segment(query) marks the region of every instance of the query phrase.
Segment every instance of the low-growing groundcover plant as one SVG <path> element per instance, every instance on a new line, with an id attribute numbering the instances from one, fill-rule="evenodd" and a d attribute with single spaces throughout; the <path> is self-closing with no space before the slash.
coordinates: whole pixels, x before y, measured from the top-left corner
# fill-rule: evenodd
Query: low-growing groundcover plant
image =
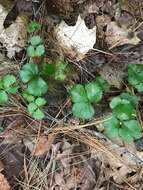
<path id="1" fill-rule="evenodd" d="M 39 57 L 43 55 L 44 55 L 45 51 L 45 48 L 43 44 L 42 45 L 42 40 L 40 36 L 38 35 L 36 36 L 31 37 L 30 42 L 30 44 L 27 49 L 27 55 L 32 58 L 35 57 Z"/>
<path id="2" fill-rule="evenodd" d="M 128 93 L 124 93 L 119 96 L 112 98 L 111 102 L 110 103 L 110 107 L 112 110 L 112 114 L 107 117 L 103 123 L 104 129 L 104 134 L 108 136 L 109 138 L 114 139 L 119 137 L 126 141 L 134 139 L 138 139 L 142 136 L 141 132 L 141 128 L 140 124 L 136 118 L 136 109 L 138 102 L 138 97 L 132 95 Z"/>
<path id="3" fill-rule="evenodd" d="M 45 117 L 45 115 L 43 111 L 43 106 L 46 105 L 47 102 L 44 98 L 40 97 L 37 98 L 32 95 L 28 94 L 29 93 L 25 91 L 22 95 L 23 95 L 24 99 L 28 102 L 27 109 L 29 113 L 32 117 L 36 119 L 41 120 Z"/>
<path id="4" fill-rule="evenodd" d="M 40 73 L 38 69 L 38 66 L 36 64 L 32 63 L 28 63 L 26 64 L 22 67 L 22 68 L 20 72 L 20 77 L 22 81 L 22 82 L 27 84 L 27 89 L 28 93 L 34 96 L 41 96 L 46 93 L 48 89 L 48 85 L 47 84 L 42 78 L 40 75 Z"/>
<path id="5" fill-rule="evenodd" d="M 16 94 L 18 89 L 18 87 L 16 83 L 16 79 L 14 75 L 7 74 L 7 75 L 0 77 L 0 105 L 2 105 L 8 102 L 8 97 L 9 99 L 8 95 L 11 94 Z"/>
<path id="6" fill-rule="evenodd" d="M 108 90 L 109 89 L 109 85 L 108 84 L 103 78 L 99 77 L 97 77 L 96 81 L 88 83 L 88 84 L 83 85 L 79 84 L 74 86 L 70 91 L 70 93 L 71 99 L 73 103 L 72 110 L 73 115 L 78 118 L 83 119 L 91 119 L 95 113 L 94 107 L 92 105 L 93 103 L 96 104 L 102 99 L 103 93 L 103 92 Z"/>

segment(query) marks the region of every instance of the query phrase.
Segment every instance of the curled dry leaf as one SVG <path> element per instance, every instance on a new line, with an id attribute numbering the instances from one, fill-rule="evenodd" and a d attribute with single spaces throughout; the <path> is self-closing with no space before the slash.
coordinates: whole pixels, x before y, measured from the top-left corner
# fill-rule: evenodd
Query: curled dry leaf
<path id="1" fill-rule="evenodd" d="M 7 180 L 4 176 L 4 175 L 0 173 L 0 190 L 10 190 L 11 188 Z"/>
<path id="2" fill-rule="evenodd" d="M 96 26 L 91 29 L 88 29 L 85 24 L 84 20 L 82 19 L 80 15 L 79 16 L 75 26 L 68 26 L 63 20 L 60 24 L 55 30 L 55 34 L 57 39 L 59 43 L 58 46 L 60 46 L 63 52 L 67 54 L 68 55 L 70 55 L 78 60 L 82 59 L 89 50 L 93 48 L 93 47 L 96 42 Z"/>
<path id="3" fill-rule="evenodd" d="M 124 28 L 118 26 L 116 22 L 112 22 L 108 23 L 106 32 L 106 36 L 105 40 L 106 42 L 110 47 L 111 50 L 112 48 L 126 44 L 128 44 L 137 45 L 140 41 L 140 39 L 138 38 L 136 33 L 133 33 L 133 37 L 130 37 L 129 35 L 130 31 Z"/>

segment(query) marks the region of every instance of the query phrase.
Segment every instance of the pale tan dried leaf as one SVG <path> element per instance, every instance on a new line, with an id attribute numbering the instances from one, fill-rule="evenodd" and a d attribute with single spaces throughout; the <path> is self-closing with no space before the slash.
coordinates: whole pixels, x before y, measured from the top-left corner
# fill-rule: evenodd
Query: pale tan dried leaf
<path id="1" fill-rule="evenodd" d="M 60 24 L 55 30 L 55 34 L 57 39 L 59 43 L 58 45 L 59 45 L 64 53 L 68 54 L 75 56 L 74 58 L 78 60 L 82 59 L 89 50 L 91 50 L 96 42 L 96 26 L 91 29 L 88 29 L 85 24 L 84 20 L 82 19 L 80 15 L 79 16 L 75 26 L 68 26 L 63 20 Z"/>
<path id="2" fill-rule="evenodd" d="M 0 190 L 10 190 L 11 188 L 7 180 L 4 176 L 4 175 L 0 173 Z"/>
<path id="3" fill-rule="evenodd" d="M 115 47 L 120 46 L 125 44 L 129 44 L 136 45 L 140 42 L 140 40 L 137 36 L 135 32 L 133 37 L 129 37 L 129 33 L 130 31 L 124 28 L 118 26 L 116 22 L 110 22 L 107 26 L 106 34 L 106 38 L 105 39 L 106 43 L 110 46 L 109 49 L 111 49 Z"/>

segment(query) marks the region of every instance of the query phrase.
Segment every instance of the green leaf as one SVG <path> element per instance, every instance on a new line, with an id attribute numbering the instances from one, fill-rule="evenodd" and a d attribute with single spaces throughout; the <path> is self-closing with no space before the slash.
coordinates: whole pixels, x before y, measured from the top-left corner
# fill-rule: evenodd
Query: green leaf
<path id="1" fill-rule="evenodd" d="M 22 81 L 22 82 L 26 83 L 30 81 L 31 79 L 37 75 L 38 75 L 38 68 L 36 64 L 32 63 L 27 63 L 29 64 L 26 64 L 23 66 L 21 71 L 20 72 L 20 77 Z"/>
<path id="2" fill-rule="evenodd" d="M 113 109 L 122 102 L 122 99 L 118 96 L 113 98 L 112 99 L 110 103 L 110 108 Z"/>
<path id="3" fill-rule="evenodd" d="M 44 67 L 44 72 L 45 74 L 50 76 L 53 75 L 54 75 L 55 71 L 55 65 L 53 64 L 45 64 Z"/>
<path id="4" fill-rule="evenodd" d="M 64 81 L 66 77 L 66 75 L 67 63 L 63 62 L 64 61 L 60 61 L 56 63 L 55 72 L 55 80 Z"/>
<path id="5" fill-rule="evenodd" d="M 42 41 L 41 37 L 38 35 L 37 36 L 33 36 L 30 40 L 31 44 L 34 46 L 39 45 Z"/>
<path id="6" fill-rule="evenodd" d="M 44 112 L 39 109 L 38 109 L 33 113 L 33 117 L 38 120 L 42 120 L 45 116 Z"/>
<path id="7" fill-rule="evenodd" d="M 128 80 L 129 84 L 136 88 L 139 92 L 143 92 L 143 65 L 141 64 L 129 64 L 128 67 Z"/>
<path id="8" fill-rule="evenodd" d="M 106 116 L 104 123 L 103 121 L 104 131 L 105 129 L 104 133 L 105 135 L 112 139 L 117 138 L 119 135 L 119 130 L 120 124 L 118 120 L 112 115 L 107 117 Z"/>
<path id="9" fill-rule="evenodd" d="M 73 103 L 72 111 L 73 115 L 78 118 L 83 119 L 91 119 L 93 116 L 95 112 L 94 109 L 90 103 L 75 103 L 74 105 Z"/>
<path id="10" fill-rule="evenodd" d="M 41 24 L 35 21 L 31 21 L 27 28 L 28 33 L 32 33 L 36 30 L 39 30 L 41 28 Z"/>
<path id="11" fill-rule="evenodd" d="M 13 94 L 16 94 L 18 91 L 18 86 L 14 86 L 16 87 L 10 87 L 6 89 L 6 92 Z"/>
<path id="12" fill-rule="evenodd" d="M 130 103 L 126 104 L 122 104 L 122 103 L 118 105 L 113 109 L 113 112 L 119 120 L 123 121 L 124 120 L 129 120 L 134 118 L 136 114 L 136 112 L 134 108 Z"/>
<path id="13" fill-rule="evenodd" d="M 39 57 L 45 54 L 45 49 L 44 45 L 39 45 L 38 47 L 37 45 L 35 52 L 35 56 Z"/>
<path id="14" fill-rule="evenodd" d="M 8 96 L 6 92 L 4 91 L 0 91 L 0 103 L 1 105 L 7 103 L 8 99 Z"/>
<path id="15" fill-rule="evenodd" d="M 37 77 L 33 79 L 28 83 L 28 87 L 27 90 L 29 94 L 36 96 L 40 96 L 46 93 L 48 89 L 48 86 L 46 82 L 40 77 Z"/>
<path id="16" fill-rule="evenodd" d="M 46 100 L 44 98 L 38 97 L 35 101 L 36 105 L 39 107 L 44 106 L 46 104 Z"/>
<path id="17" fill-rule="evenodd" d="M 72 101 L 72 102 L 77 103 L 84 102 L 88 102 L 88 100 L 86 92 L 83 86 L 79 84 L 77 85 L 76 85 L 70 90 L 70 94 Z"/>
<path id="18" fill-rule="evenodd" d="M 34 96 L 29 94 L 26 92 L 25 91 L 22 95 L 25 100 L 30 103 L 30 102 L 34 102 L 35 98 Z"/>
<path id="19" fill-rule="evenodd" d="M 123 124 L 126 128 L 127 127 L 130 133 L 130 135 L 136 139 L 138 139 L 142 137 L 141 131 L 141 127 L 138 121 L 136 120 L 130 120 L 128 121 L 124 121 Z"/>
<path id="20" fill-rule="evenodd" d="M 28 111 L 31 115 L 31 112 L 33 114 L 38 107 L 34 102 L 32 102 L 28 105 L 27 109 L 28 107 Z"/>
<path id="21" fill-rule="evenodd" d="M 4 88 L 8 88 L 9 87 L 16 82 L 16 79 L 14 75 L 7 74 L 9 75 L 5 75 L 3 78 L 3 84 Z"/>
<path id="22" fill-rule="evenodd" d="M 33 46 L 31 44 L 29 47 L 28 45 L 27 51 L 27 55 L 30 57 L 35 57 L 36 56 L 36 52 Z"/>
<path id="23" fill-rule="evenodd" d="M 100 101 L 102 98 L 102 94 L 103 94 L 102 90 L 98 84 L 94 82 L 92 82 L 90 83 L 85 85 L 85 89 L 87 94 L 87 96 L 89 100 L 89 102 L 91 102 L 92 104 L 92 102 L 96 103 Z"/>
<path id="24" fill-rule="evenodd" d="M 125 99 L 129 101 L 134 107 L 138 106 L 138 105 L 140 98 L 136 96 L 129 93 L 123 93 L 119 96 L 123 99 Z"/>
<path id="25" fill-rule="evenodd" d="M 110 87 L 107 81 L 105 80 L 100 76 L 96 77 L 96 83 L 100 86 L 103 91 L 108 92 Z"/>
<path id="26" fill-rule="evenodd" d="M 123 127 L 119 129 L 119 133 L 120 137 L 125 141 L 129 141 L 134 139 L 133 138 L 131 134 L 130 133 L 129 129 L 123 126 Z"/>

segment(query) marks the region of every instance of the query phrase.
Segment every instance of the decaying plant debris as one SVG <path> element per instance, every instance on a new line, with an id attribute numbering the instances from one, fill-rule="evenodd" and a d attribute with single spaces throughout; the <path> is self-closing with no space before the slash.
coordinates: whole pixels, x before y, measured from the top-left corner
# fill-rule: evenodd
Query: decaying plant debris
<path id="1" fill-rule="evenodd" d="M 4 105 L 0 106 L 0 190 L 8 190 L 12 189 L 17 190 L 70 190 L 74 189 L 79 190 L 143 190 L 143 137 L 129 142 L 126 142 L 119 138 L 110 140 L 103 132 L 105 117 L 111 111 L 108 106 L 110 99 L 115 96 L 127 91 L 140 97 L 139 107 L 136 111 L 137 117 L 142 127 L 143 114 L 142 101 L 142 92 L 138 92 L 130 86 L 127 81 L 127 72 L 128 64 L 143 64 L 143 2 L 136 0 L 121 0 L 117 1 L 113 0 L 45 0 L 34 1 L 30 0 L 0 1 L 0 76 L 10 74 L 16 76 L 16 80 L 20 83 L 20 72 L 24 65 L 28 64 L 28 59 L 33 59 L 36 64 L 41 68 L 40 61 L 48 63 L 52 75 L 48 79 L 48 87 L 44 97 L 48 104 L 40 109 L 44 112 L 44 119 L 39 121 L 33 118 L 26 108 L 27 103 L 20 91 L 22 91 L 31 79 L 26 81 L 15 95 L 9 94 L 9 101 Z M 99 74 L 110 84 L 111 88 L 103 98 L 101 102 L 95 105 L 96 115 L 90 120 L 80 120 L 75 118 L 71 113 L 72 101 L 70 101 L 69 90 L 75 84 L 85 84 L 96 79 Z M 39 29 L 30 33 L 28 30 L 28 22 L 35 21 L 39 23 Z M 52 71 L 59 68 L 57 79 Z M 42 50 L 36 54 L 36 48 L 42 45 Z M 27 51 L 27 47 L 33 46 L 34 52 Z M 35 69 L 36 76 L 41 77 L 41 73 Z M 31 40 L 33 33 L 38 41 Z M 41 79 L 45 81 L 46 77 Z M 50 66 L 55 63 L 54 67 Z"/>

